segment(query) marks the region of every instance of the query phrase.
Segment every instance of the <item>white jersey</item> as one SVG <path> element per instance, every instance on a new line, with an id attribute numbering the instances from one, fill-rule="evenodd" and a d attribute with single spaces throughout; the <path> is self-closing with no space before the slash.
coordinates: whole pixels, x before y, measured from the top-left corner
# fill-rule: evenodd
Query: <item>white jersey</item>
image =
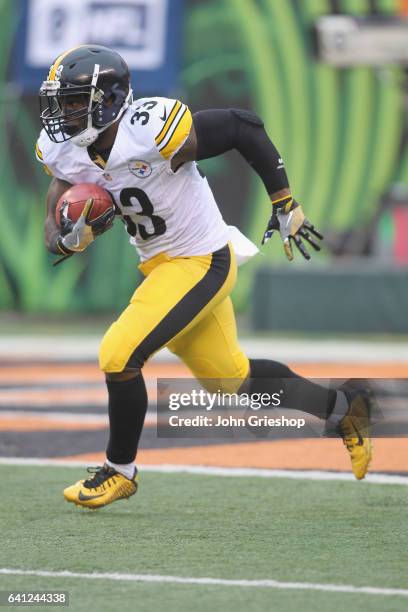
<path id="1" fill-rule="evenodd" d="M 223 247 L 229 241 L 229 230 L 222 217 L 206 179 L 202 177 L 194 162 L 185 163 L 174 173 L 171 168 L 171 159 L 187 139 L 192 125 L 192 118 L 189 108 L 179 101 L 160 97 L 138 99 L 132 104 L 121 119 L 114 144 L 106 164 L 101 159 L 92 161 L 87 149 L 76 146 L 70 140 L 57 144 L 52 142 L 43 129 L 36 146 L 37 159 L 45 165 L 53 176 L 73 184 L 86 183 L 96 183 L 111 193 L 126 223 L 131 239 L 142 261 L 164 251 L 170 256 L 188 256 L 208 254 Z"/>

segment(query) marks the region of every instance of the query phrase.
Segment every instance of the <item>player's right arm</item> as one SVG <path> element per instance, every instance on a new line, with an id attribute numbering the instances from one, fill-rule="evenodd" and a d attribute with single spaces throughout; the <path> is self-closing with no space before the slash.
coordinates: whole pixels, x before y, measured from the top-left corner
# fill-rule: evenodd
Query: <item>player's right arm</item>
<path id="1" fill-rule="evenodd" d="M 61 255 L 69 255 L 69 251 L 60 247 L 61 241 L 61 227 L 57 224 L 55 213 L 57 204 L 61 197 L 72 185 L 61 176 L 58 176 L 60 170 L 56 170 L 56 157 L 48 139 L 43 130 L 35 146 L 35 155 L 38 162 L 40 162 L 46 174 L 52 177 L 48 190 L 46 200 L 47 212 L 44 227 L 44 237 L 47 250 L 53 253 Z"/>
<path id="2" fill-rule="evenodd" d="M 56 224 L 55 212 L 57 204 L 61 196 L 71 187 L 70 183 L 54 177 L 51 181 L 49 187 L 47 194 L 47 214 L 45 222 L 44 231 L 46 248 L 51 252 L 57 254 L 62 254 L 62 252 L 58 245 L 58 240 L 60 237 L 60 227 Z"/>
<path id="3" fill-rule="evenodd" d="M 55 212 L 57 204 L 61 197 L 72 185 L 68 182 L 54 177 L 50 184 L 47 196 L 47 215 L 45 223 L 45 242 L 48 250 L 57 254 L 62 255 L 62 259 L 55 261 L 54 266 L 76 253 L 84 251 L 95 239 L 98 236 L 112 227 L 114 216 L 114 208 L 110 209 L 96 220 L 89 220 L 89 215 L 92 208 L 93 198 L 88 198 L 78 219 L 75 223 L 68 217 L 68 201 L 63 202 L 60 211 L 60 224 L 56 224 Z"/>

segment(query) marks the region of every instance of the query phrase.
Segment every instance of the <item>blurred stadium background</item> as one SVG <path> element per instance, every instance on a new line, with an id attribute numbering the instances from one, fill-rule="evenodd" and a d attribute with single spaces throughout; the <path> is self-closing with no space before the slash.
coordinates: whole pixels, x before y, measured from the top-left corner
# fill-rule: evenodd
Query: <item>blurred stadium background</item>
<path id="1" fill-rule="evenodd" d="M 161 94 L 184 99 L 193 111 L 210 107 L 241 107 L 254 109 L 264 120 L 269 132 L 285 160 L 294 193 L 314 223 L 326 236 L 324 250 L 310 262 L 286 263 L 279 239 L 272 240 L 254 260 L 241 269 L 234 297 L 244 344 L 250 354 L 284 360 L 305 375 L 319 377 L 365 376 L 408 379 L 408 167 L 407 2 L 400 0 L 213 0 L 129 1 L 57 0 L 0 0 L 0 142 L 2 163 L 0 169 L 0 453 L 7 456 L 81 456 L 103 452 L 106 429 L 104 384 L 96 366 L 98 342 L 106 327 L 124 307 L 139 278 L 135 256 L 119 223 L 82 255 L 55 269 L 43 244 L 44 198 L 49 180 L 33 156 L 39 130 L 37 90 L 53 59 L 63 50 L 87 40 L 116 48 L 131 64 L 135 96 Z M 270 212 L 262 183 L 235 153 L 202 163 L 225 218 L 259 243 Z M 153 395 L 156 375 L 181 375 L 187 372 L 164 351 L 146 369 Z M 379 464 L 377 469 L 402 470 L 400 457 L 391 464 Z M 348 469 L 347 463 L 339 460 L 325 466 Z M 50 445 L 48 430 L 62 431 Z M 321 466 L 317 459 L 302 467 Z M 296 467 L 297 453 L 290 466 Z"/>
<path id="2" fill-rule="evenodd" d="M 87 41 L 115 47 L 131 64 L 135 96 L 160 94 L 184 99 L 194 111 L 210 107 L 245 107 L 260 114 L 285 161 L 294 193 L 313 222 L 326 235 L 324 250 L 310 262 L 285 262 L 279 239 L 272 240 L 255 259 L 241 268 L 234 296 L 242 341 L 250 356 L 285 361 L 302 375 L 323 379 L 371 376 L 388 403 L 389 415 L 406 426 L 408 388 L 408 0 L 0 0 L 0 478 L 3 488 L 0 518 L 4 530 L 0 552 L 0 589 L 69 589 L 73 610 L 179 610 L 235 610 L 406 610 L 408 547 L 406 525 L 407 437 L 376 438 L 372 475 L 362 483 L 351 482 L 349 459 L 340 440 L 271 432 L 264 438 L 200 440 L 158 438 L 155 424 L 156 379 L 190 375 L 165 349 L 147 363 L 145 372 L 151 404 L 141 442 L 142 490 L 133 503 L 114 504 L 95 517 L 64 504 L 61 488 L 84 476 L 83 466 L 102 464 L 107 436 L 106 389 L 97 365 L 98 344 L 105 329 L 125 306 L 139 279 L 135 255 L 119 222 L 84 253 L 55 268 L 43 244 L 44 199 L 49 179 L 33 156 L 39 129 L 37 91 L 53 59 L 63 50 Z M 225 218 L 259 244 L 269 215 L 269 204 L 261 182 L 235 153 L 202 163 Z M 282 581 L 282 588 L 247 588 L 201 584 L 140 583 L 140 574 Z M 125 572 L 127 583 L 110 581 L 108 572 Z M 102 572 L 104 580 L 89 580 L 89 572 Z M 42 570 L 62 571 L 51 579 Z"/>

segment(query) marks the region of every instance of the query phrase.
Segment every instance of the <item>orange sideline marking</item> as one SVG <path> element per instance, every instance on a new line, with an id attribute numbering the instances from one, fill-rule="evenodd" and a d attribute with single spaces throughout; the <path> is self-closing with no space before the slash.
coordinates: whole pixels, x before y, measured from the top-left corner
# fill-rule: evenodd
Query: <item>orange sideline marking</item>
<path id="1" fill-rule="evenodd" d="M 172 464 L 185 465 L 197 465 L 231 467 L 249 467 L 278 469 L 351 471 L 348 454 L 340 439 L 306 440 L 294 440 L 264 441 L 244 443 L 177 448 L 157 449 L 141 449 L 138 454 L 137 461 L 142 464 L 151 465 Z M 408 472 L 408 439 L 375 439 L 374 444 L 374 454 L 371 471 L 385 471 Z M 104 452 L 98 453 L 87 453 L 66 457 L 67 461 L 74 460 L 102 464 L 105 458 Z"/>

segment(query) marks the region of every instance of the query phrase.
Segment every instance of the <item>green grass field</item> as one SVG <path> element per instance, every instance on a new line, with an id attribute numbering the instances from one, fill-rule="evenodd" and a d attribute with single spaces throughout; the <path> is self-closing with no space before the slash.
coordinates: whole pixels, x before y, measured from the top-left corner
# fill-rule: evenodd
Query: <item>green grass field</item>
<path id="1" fill-rule="evenodd" d="M 99 511 L 90 511 L 67 504 L 62 497 L 62 488 L 84 475 L 84 470 L 79 468 L 4 466 L 0 467 L 2 489 L 0 520 L 2 532 L 0 567 L 39 570 L 141 574 L 259 580 L 400 588 L 408 588 L 408 538 L 406 526 L 407 488 L 403 486 L 330 481 L 324 482 L 300 480 L 148 473 L 142 474 L 140 492 L 129 501 L 121 501 Z M 73 578 L 0 575 L 0 590 L 69 590 L 71 610 L 135 610 L 158 612 L 171 610 L 278 611 L 311 610 L 407 610 L 408 597 L 235 586 L 149 583 Z"/>

